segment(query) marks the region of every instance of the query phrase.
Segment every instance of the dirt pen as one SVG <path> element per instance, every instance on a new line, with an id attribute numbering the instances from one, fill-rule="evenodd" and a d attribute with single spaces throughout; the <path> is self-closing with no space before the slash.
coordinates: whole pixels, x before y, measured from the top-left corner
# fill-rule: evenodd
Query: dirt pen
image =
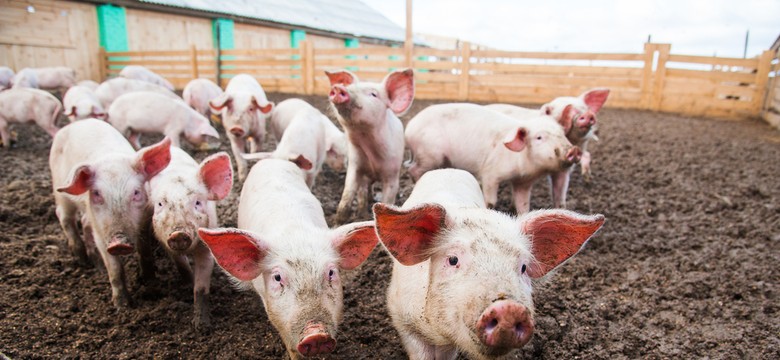
<path id="1" fill-rule="evenodd" d="M 552 359 L 780 358 L 780 331 L 778 294 L 780 254 L 780 134 L 761 121 L 732 122 L 607 107 L 600 115 L 600 141 L 592 146 L 594 180 L 586 184 L 578 174 L 572 178 L 569 208 L 580 212 L 606 214 L 606 225 L 573 260 L 564 265 L 551 280 L 536 287 L 537 327 L 531 342 L 508 357 Z M 257 294 L 235 290 L 220 271 L 214 271 L 211 293 L 213 329 L 203 334 L 191 330 L 192 287 L 180 282 L 178 273 L 160 247 L 155 251 L 159 281 L 141 285 L 135 277 L 136 259 L 129 260 L 129 289 L 135 306 L 119 313 L 112 307 L 106 273 L 79 267 L 66 250 L 64 236 L 55 215 L 47 159 L 51 138 L 36 126 L 20 126 L 18 147 L 3 152 L 0 182 L 0 352 L 10 358 L 133 358 L 277 359 L 285 357 L 284 347 L 268 320 Z M 378 247 L 367 262 L 345 280 L 345 314 L 332 359 L 401 359 L 406 357 L 386 312 L 384 296 L 393 263 Z M 313 190 L 331 223 L 345 177 L 326 168 Z M 239 188 L 236 184 L 230 197 L 218 206 L 223 226 L 236 226 Z M 552 206 L 547 183 L 542 180 L 533 190 L 532 209 Z M 399 205 L 409 194 L 413 185 L 406 173 L 402 173 Z M 502 188 L 498 210 L 511 211 L 509 188 Z M 405 120 L 436 101 L 416 100 Z M 303 97 L 325 111 L 328 98 L 318 95 Z M 269 98 L 276 102 L 299 95 L 272 93 Z M 200 160 L 208 154 L 197 151 L 194 156 Z M 225 137 L 220 149 L 230 149 Z"/>

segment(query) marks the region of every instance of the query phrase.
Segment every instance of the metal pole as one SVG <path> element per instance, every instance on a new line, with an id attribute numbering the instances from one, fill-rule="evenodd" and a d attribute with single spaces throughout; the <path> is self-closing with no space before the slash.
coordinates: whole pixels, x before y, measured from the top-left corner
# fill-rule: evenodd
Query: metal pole
<path id="1" fill-rule="evenodd" d="M 748 45 L 749 39 L 749 29 L 748 29 L 745 36 L 745 41 L 744 45 L 743 58 L 746 58 Z"/>

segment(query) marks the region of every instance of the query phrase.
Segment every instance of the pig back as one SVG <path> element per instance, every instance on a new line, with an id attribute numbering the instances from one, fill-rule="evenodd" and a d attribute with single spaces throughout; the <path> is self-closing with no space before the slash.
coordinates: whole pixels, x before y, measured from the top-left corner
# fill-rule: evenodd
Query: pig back
<path id="1" fill-rule="evenodd" d="M 416 183 L 412 192 L 402 207 L 408 209 L 421 204 L 428 203 L 435 203 L 443 206 L 446 210 L 464 208 L 485 208 L 485 201 L 480 186 L 475 177 L 470 173 L 464 170 L 447 168 L 429 171 L 422 175 Z"/>

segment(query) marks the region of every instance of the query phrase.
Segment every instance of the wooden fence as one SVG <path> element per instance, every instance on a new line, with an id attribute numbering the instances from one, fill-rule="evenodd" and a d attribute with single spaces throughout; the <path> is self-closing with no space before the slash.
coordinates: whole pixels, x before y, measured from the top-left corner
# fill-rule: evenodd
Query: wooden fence
<path id="1" fill-rule="evenodd" d="M 670 53 L 671 45 L 647 43 L 643 53 L 604 54 L 588 53 L 517 52 L 486 50 L 470 50 L 469 44 L 464 44 L 460 50 L 442 50 L 416 47 L 411 58 L 405 56 L 401 48 L 382 48 L 316 49 L 307 41 L 296 49 L 252 49 L 230 50 L 200 50 L 193 48 L 175 51 L 101 52 L 103 77 L 118 74 L 123 66 L 132 64 L 143 65 L 167 78 L 180 90 L 189 80 L 200 77 L 220 80 L 221 87 L 235 74 L 246 73 L 255 76 L 266 91 L 326 95 L 330 85 L 323 70 L 349 69 L 365 80 L 381 80 L 390 70 L 408 67 L 415 68 L 416 98 L 477 102 L 503 102 L 527 104 L 542 104 L 558 96 L 575 96 L 593 87 L 606 87 L 612 89 L 607 106 L 679 113 L 686 115 L 738 119 L 760 116 L 774 53 L 767 51 L 757 58 L 746 59 L 677 55 Z"/>

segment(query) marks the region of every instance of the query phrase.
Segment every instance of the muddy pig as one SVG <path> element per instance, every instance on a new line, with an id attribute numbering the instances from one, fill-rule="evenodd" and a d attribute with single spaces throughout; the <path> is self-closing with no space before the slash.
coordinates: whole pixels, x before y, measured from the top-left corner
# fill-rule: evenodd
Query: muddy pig
<path id="1" fill-rule="evenodd" d="M 154 206 L 153 227 L 155 236 L 174 261 L 178 270 L 187 281 L 194 281 L 194 316 L 192 322 L 195 328 L 208 327 L 210 320 L 208 302 L 211 276 L 214 263 L 210 251 L 197 235 L 198 228 L 205 227 L 213 228 L 219 226 L 215 202 L 229 196 L 233 181 L 232 167 L 229 156 L 223 152 L 212 155 L 205 159 L 199 164 L 188 154 L 179 148 L 171 147 L 171 160 L 168 166 L 148 182 L 149 202 Z M 188 257 L 192 257 L 194 263 L 191 268 Z"/>
<path id="2" fill-rule="evenodd" d="M 251 140 L 249 152 L 253 153 L 258 151 L 259 147 L 262 147 L 266 130 L 266 121 L 274 106 L 274 102 L 269 102 L 261 86 L 251 75 L 239 74 L 232 78 L 228 84 L 223 94 L 209 102 L 212 111 L 221 115 L 222 119 L 222 124 L 226 131 L 237 166 L 240 182 L 245 179 L 248 171 L 247 162 L 240 156 L 247 151 L 247 139 Z"/>
<path id="3" fill-rule="evenodd" d="M 143 66 L 137 65 L 128 65 L 121 70 L 119 74 L 120 77 L 148 82 L 165 88 L 171 91 L 174 91 L 174 86 L 167 80 L 158 74 Z"/>
<path id="4" fill-rule="evenodd" d="M 154 92 L 141 91 L 125 94 L 116 99 L 108 110 L 108 121 L 122 133 L 126 135 L 135 148 L 140 148 L 140 136 L 144 133 L 154 133 L 163 134 L 170 138 L 173 146 L 180 147 L 180 136 L 184 138 L 193 145 L 198 146 L 207 141 L 207 137 L 220 138 L 217 132 L 205 117 L 179 100 L 173 100 L 166 96 Z"/>
<path id="5" fill-rule="evenodd" d="M 394 259 L 391 281 L 387 293 L 388 311 L 410 359 L 455 359 L 460 351 L 475 359 L 489 359 L 501 357 L 514 349 L 522 348 L 530 339 L 534 331 L 534 305 L 532 299 L 533 280 L 544 276 L 581 250 L 587 241 L 604 223 L 603 215 L 588 216 L 565 210 L 536 210 L 518 218 L 485 208 L 478 183 L 470 173 L 456 169 L 442 169 L 428 172 L 419 179 L 408 199 L 401 208 L 379 203 L 374 205 L 377 233 L 381 242 Z"/>
<path id="6" fill-rule="evenodd" d="M 373 183 L 378 182 L 382 184 L 381 202 L 394 204 L 399 188 L 399 177 L 403 159 L 404 148 L 403 125 L 398 117 L 410 109 L 414 95 L 414 78 L 412 69 L 390 72 L 381 83 L 361 82 L 355 75 L 348 71 L 327 72 L 331 86 L 329 98 L 333 112 L 344 130 L 348 140 L 348 163 L 344 189 L 337 210 L 336 219 L 337 223 L 344 223 L 349 217 L 353 199 L 357 196 L 357 216 L 361 216 L 367 208 L 367 202 Z"/>
<path id="7" fill-rule="evenodd" d="M 530 211 L 530 197 L 532 185 L 537 179 L 550 173 L 566 169 L 579 160 L 580 149 L 569 142 L 564 135 L 563 130 L 552 117 L 541 115 L 534 119 L 518 120 L 476 104 L 452 103 L 429 106 L 409 121 L 405 132 L 406 142 L 412 153 L 412 161 L 408 163 L 411 176 L 416 180 L 425 172 L 436 168 L 449 167 L 461 169 L 471 172 L 480 180 L 487 206 L 491 208 L 496 205 L 499 184 L 504 181 L 511 181 L 515 210 L 520 214 Z M 463 139 L 470 139 L 465 144 Z"/>
<path id="8" fill-rule="evenodd" d="M 122 256 L 132 254 L 137 248 L 140 258 L 141 277 L 147 279 L 154 275 L 153 257 L 146 239 L 141 238 L 151 219 L 151 210 L 148 204 L 145 182 L 163 170 L 170 161 L 170 139 L 165 139 L 159 143 L 136 152 L 123 136 L 110 125 L 98 119 L 87 119 L 70 124 L 58 132 L 53 141 L 49 158 L 56 209 L 56 214 L 65 233 L 71 252 L 84 264 L 88 264 L 88 256 L 83 240 L 77 230 L 77 222 L 81 213 L 85 214 L 91 232 L 91 236 L 107 270 L 112 291 L 112 301 L 115 307 L 122 308 L 129 304 L 129 297 L 126 289 Z"/>
<path id="9" fill-rule="evenodd" d="M 265 159 L 253 166 L 243 186 L 238 211 L 238 229 L 201 229 L 198 233 L 211 250 L 218 264 L 237 281 L 254 289 L 261 297 L 269 319 L 281 336 L 290 358 L 297 359 L 303 356 L 315 356 L 330 353 L 335 349 L 337 330 L 343 313 L 343 288 L 341 272 L 354 269 L 366 260 L 376 245 L 377 239 L 372 221 L 349 224 L 333 229 L 328 228 L 321 205 L 304 182 L 300 169 L 292 162 L 276 159 Z"/>
<path id="10" fill-rule="evenodd" d="M 299 112 L 303 112 L 312 117 L 316 116 L 323 125 L 327 154 L 325 158 L 325 163 L 332 169 L 337 172 L 342 171 L 345 167 L 347 156 L 347 142 L 345 134 L 326 116 L 317 109 L 302 99 L 292 98 L 283 101 L 276 105 L 269 119 L 269 127 L 271 132 L 279 143 L 290 123 L 296 116 Z"/>
<path id="11" fill-rule="evenodd" d="M 65 114 L 71 121 L 74 121 L 89 118 L 95 118 L 105 120 L 107 116 L 106 112 L 101 103 L 97 98 L 93 90 L 85 86 L 77 85 L 68 89 L 63 99 Z"/>
<path id="12" fill-rule="evenodd" d="M 19 123 L 34 122 L 53 137 L 60 129 L 55 125 L 62 110 L 62 105 L 58 99 L 51 94 L 45 91 L 31 88 L 13 88 L 0 92 L 0 138 L 4 147 L 10 148 L 11 140 L 9 129 L 10 123 Z"/>

